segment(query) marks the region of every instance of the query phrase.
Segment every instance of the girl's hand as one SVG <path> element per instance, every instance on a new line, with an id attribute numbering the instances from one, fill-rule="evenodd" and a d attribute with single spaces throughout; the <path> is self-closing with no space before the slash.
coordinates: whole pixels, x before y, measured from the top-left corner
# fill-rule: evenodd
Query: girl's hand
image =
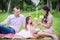
<path id="1" fill-rule="evenodd" d="M 31 31 L 33 34 L 37 33 L 35 29 L 31 29 Z"/>
<path id="2" fill-rule="evenodd" d="M 39 21 L 38 24 L 39 25 L 41 25 Z"/>
<path id="3" fill-rule="evenodd" d="M 40 21 L 40 26 L 42 24 Z"/>
<path id="4" fill-rule="evenodd" d="M 36 28 L 38 26 L 37 23 L 38 22 L 34 22 L 33 24 Z"/>
<path id="5" fill-rule="evenodd" d="M 40 22 L 40 25 L 43 25 L 45 23 Z"/>

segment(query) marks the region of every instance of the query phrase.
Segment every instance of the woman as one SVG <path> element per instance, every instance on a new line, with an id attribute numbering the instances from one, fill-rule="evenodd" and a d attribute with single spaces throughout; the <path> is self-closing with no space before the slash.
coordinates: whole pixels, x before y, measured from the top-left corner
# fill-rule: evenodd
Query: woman
<path id="1" fill-rule="evenodd" d="M 43 12 L 44 17 L 41 21 L 40 23 L 44 28 L 44 32 L 51 33 L 49 34 L 54 34 L 53 27 L 52 28 L 53 21 L 53 17 L 50 12 L 50 9 L 46 6 L 45 5 L 42 9 L 42 14 Z"/>
<path id="2" fill-rule="evenodd" d="M 44 27 L 44 31 L 40 32 L 39 31 L 36 35 L 35 33 L 35 37 L 37 34 L 37 38 L 39 36 L 45 37 L 49 37 L 49 36 L 53 38 L 54 40 L 58 40 L 57 36 L 55 36 L 52 26 L 53 22 L 53 18 L 50 12 L 50 9 L 46 6 L 45 5 L 42 9 L 42 10 L 44 17 L 41 21 L 40 24 L 41 25 Z"/>

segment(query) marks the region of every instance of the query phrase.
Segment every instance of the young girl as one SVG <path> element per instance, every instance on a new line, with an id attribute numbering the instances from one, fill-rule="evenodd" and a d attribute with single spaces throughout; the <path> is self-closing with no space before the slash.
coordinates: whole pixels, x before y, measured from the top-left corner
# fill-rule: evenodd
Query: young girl
<path id="1" fill-rule="evenodd" d="M 33 27 L 32 21 L 32 17 L 31 16 L 27 16 L 29 17 L 26 17 L 26 27 L 25 25 L 26 29 L 25 29 L 21 31 L 20 31 L 19 35 L 23 36 L 25 38 L 36 38 L 32 35 L 31 30 Z"/>

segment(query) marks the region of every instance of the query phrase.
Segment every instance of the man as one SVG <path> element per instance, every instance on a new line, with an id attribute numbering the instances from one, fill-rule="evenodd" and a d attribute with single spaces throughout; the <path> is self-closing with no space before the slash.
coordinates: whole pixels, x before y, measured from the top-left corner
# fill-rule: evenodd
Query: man
<path id="1" fill-rule="evenodd" d="M 0 33 L 2 34 L 6 34 L 10 33 L 14 34 L 18 32 L 19 32 L 20 27 L 22 24 L 25 28 L 25 19 L 23 15 L 20 15 L 20 8 L 14 7 L 13 11 L 14 9 L 14 14 L 7 17 L 7 18 L 4 22 L 0 23 Z M 5 27 L 1 25 L 7 25 L 5 24 L 9 24 L 9 27 Z"/>

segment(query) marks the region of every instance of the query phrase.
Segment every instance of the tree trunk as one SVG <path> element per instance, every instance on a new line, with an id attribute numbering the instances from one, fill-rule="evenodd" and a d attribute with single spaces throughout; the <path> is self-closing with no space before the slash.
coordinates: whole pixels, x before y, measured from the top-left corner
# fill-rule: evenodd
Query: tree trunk
<path id="1" fill-rule="evenodd" d="M 52 10 L 52 4 L 51 0 L 47 0 L 47 5 L 50 9 L 51 12 Z"/>
<path id="2" fill-rule="evenodd" d="M 11 0 L 9 0 L 8 5 L 7 13 L 9 13 L 10 9 L 11 5 L 10 7 L 11 3 Z"/>
<path id="3" fill-rule="evenodd" d="M 60 5 L 60 1 L 58 1 L 57 4 L 56 8 L 56 12 L 59 12 Z"/>

